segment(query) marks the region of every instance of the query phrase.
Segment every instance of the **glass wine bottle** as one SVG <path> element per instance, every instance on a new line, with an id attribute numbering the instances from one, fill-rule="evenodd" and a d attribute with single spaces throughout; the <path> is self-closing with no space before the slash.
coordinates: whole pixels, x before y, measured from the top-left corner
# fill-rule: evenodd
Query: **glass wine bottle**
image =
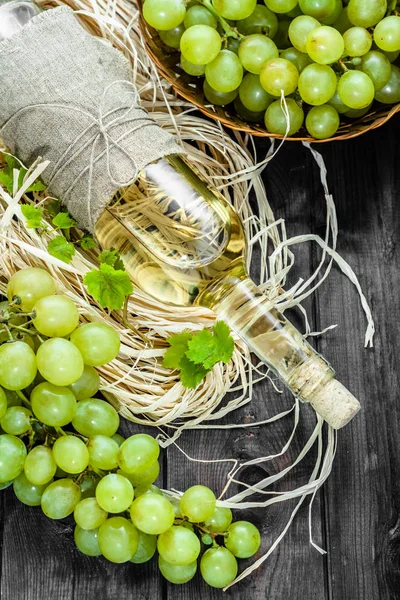
<path id="1" fill-rule="evenodd" d="M 219 192 L 211 187 L 183 155 L 172 155 L 146 166 L 140 173 L 135 183 L 119 191 L 95 223 L 95 234 L 102 248 L 119 248 L 127 270 L 135 284 L 153 298 L 178 307 L 201 305 L 214 311 L 283 382 L 299 400 L 310 403 L 319 414 L 335 428 L 340 428 L 352 419 L 361 407 L 355 397 L 336 379 L 333 369 L 308 343 L 298 330 L 276 309 L 267 297 L 263 295 L 249 276 L 246 269 L 246 241 L 243 228 L 238 214 Z M 4 4 L 0 2 L 0 41 L 21 29 L 40 10 L 28 0 L 12 0 Z"/>

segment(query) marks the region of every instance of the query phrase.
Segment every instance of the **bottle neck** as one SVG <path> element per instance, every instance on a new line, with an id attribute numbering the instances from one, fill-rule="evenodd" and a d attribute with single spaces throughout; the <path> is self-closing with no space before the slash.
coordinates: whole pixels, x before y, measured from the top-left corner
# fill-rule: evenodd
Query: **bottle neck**
<path id="1" fill-rule="evenodd" d="M 0 0 L 0 42 L 11 37 L 17 33 L 34 17 L 41 12 L 40 8 L 30 0 Z"/>

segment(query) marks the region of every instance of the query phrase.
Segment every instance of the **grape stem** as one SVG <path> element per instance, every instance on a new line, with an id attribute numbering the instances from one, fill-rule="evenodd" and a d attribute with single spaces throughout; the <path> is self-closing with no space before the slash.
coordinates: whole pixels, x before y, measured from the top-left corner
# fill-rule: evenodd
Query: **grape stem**
<path id="1" fill-rule="evenodd" d="M 387 11 L 386 16 L 388 16 L 393 12 L 396 10 L 397 4 L 397 0 L 391 0 L 391 2 L 388 2 L 388 7 Z"/>
<path id="2" fill-rule="evenodd" d="M 18 396 L 22 401 L 26 408 L 31 409 L 31 404 L 30 402 L 23 393 L 23 392 L 18 390 L 16 393 Z"/>
<path id="3" fill-rule="evenodd" d="M 3 327 L 6 331 L 9 338 L 9 341 L 14 341 L 14 339 L 8 326 L 4 323 L 3 322 Z"/>
<path id="4" fill-rule="evenodd" d="M 147 345 L 152 346 L 152 344 L 150 340 L 135 327 L 129 322 L 128 313 L 128 297 L 127 297 L 124 304 L 123 311 L 123 324 L 134 333 L 140 337 L 145 344 L 147 347 Z"/>
<path id="5" fill-rule="evenodd" d="M 68 434 L 60 427 L 54 427 L 55 430 L 59 435 L 64 436 L 68 436 Z"/>
<path id="6" fill-rule="evenodd" d="M 230 37 L 238 39 L 241 39 L 245 37 L 239 33 L 236 29 L 232 28 L 229 24 L 216 10 L 212 4 L 210 0 L 200 0 L 201 4 L 203 4 L 215 17 L 219 21 L 224 31 L 226 37 Z"/>

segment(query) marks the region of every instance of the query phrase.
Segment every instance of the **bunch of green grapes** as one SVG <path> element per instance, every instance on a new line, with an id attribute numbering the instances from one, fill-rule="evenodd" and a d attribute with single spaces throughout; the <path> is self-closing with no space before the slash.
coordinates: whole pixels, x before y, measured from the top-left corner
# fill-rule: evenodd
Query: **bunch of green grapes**
<path id="1" fill-rule="evenodd" d="M 213 105 L 224 106 L 232 104 L 239 117 L 249 122 L 264 123 L 269 133 L 293 136 L 304 126 L 310 135 L 318 140 L 334 136 L 340 126 L 340 115 L 348 119 L 359 118 L 369 111 L 374 101 L 388 105 L 400 102 L 400 69 L 397 62 L 400 50 L 400 24 L 399 7 L 394 0 L 267 0 L 258 2 L 254 0 L 144 0 L 143 15 L 148 24 L 158 30 L 161 39 L 169 47 L 181 52 L 177 55 L 181 69 L 190 75 L 204 78 L 203 90 L 206 100 Z"/>
<path id="2" fill-rule="evenodd" d="M 151 559 L 158 549 L 158 562 L 161 573 L 169 581 L 178 584 L 187 582 L 195 575 L 202 546 L 206 548 L 200 559 L 200 570 L 205 582 L 214 587 L 223 587 L 232 583 L 238 571 L 237 558 L 247 558 L 256 553 L 260 545 L 260 534 L 254 525 L 245 521 L 233 522 L 230 509 L 217 507 L 215 495 L 209 488 L 200 485 L 189 488 L 179 500 L 165 494 L 154 484 L 160 473 L 158 441 L 146 434 L 133 435 L 126 439 L 118 433 L 120 417 L 110 404 L 95 396 L 99 390 L 100 380 L 95 367 L 108 363 L 118 355 L 120 339 L 112 327 L 101 323 L 89 323 L 78 327 L 79 315 L 75 304 L 65 296 L 57 295 L 54 279 L 44 269 L 30 268 L 19 271 L 11 277 L 7 290 L 8 300 L 0 303 L 0 491 L 12 485 L 18 500 L 29 506 L 40 506 L 44 514 L 51 519 L 63 519 L 72 515 L 76 523 L 74 537 L 77 548 L 87 556 L 102 556 L 114 563 L 143 563 Z"/>

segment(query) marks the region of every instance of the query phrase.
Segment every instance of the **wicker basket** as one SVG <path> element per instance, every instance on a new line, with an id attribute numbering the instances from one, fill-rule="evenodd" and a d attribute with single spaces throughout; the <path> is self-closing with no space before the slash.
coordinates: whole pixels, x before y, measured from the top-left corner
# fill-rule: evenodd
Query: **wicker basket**
<path id="1" fill-rule="evenodd" d="M 192 77 L 183 71 L 177 64 L 178 53 L 164 44 L 160 38 L 156 30 L 147 25 L 143 18 L 141 10 L 144 0 L 136 0 L 140 11 L 139 22 L 149 55 L 157 67 L 161 76 L 168 81 L 179 95 L 198 107 L 200 111 L 210 118 L 218 120 L 226 127 L 256 136 L 282 139 L 282 136 L 267 132 L 263 126 L 258 124 L 250 124 L 239 117 L 234 111 L 221 107 L 214 106 L 207 103 L 203 93 L 203 78 Z M 324 140 L 316 140 L 311 137 L 304 137 L 304 129 L 296 135 L 286 139 L 292 141 L 321 142 L 350 139 L 377 128 L 384 124 L 395 114 L 400 111 L 400 104 L 392 106 L 386 106 L 375 103 L 372 111 L 359 119 L 342 123 L 334 137 Z"/>

